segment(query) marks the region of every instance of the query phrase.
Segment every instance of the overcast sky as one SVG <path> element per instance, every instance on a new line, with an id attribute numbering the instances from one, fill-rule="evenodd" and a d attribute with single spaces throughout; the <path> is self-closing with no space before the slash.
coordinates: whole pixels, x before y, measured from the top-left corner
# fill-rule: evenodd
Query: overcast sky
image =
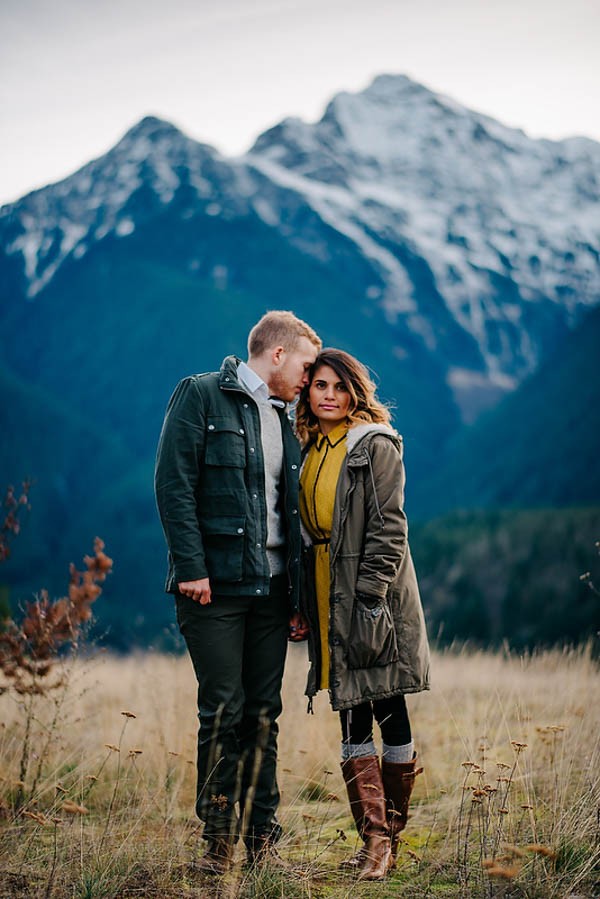
<path id="1" fill-rule="evenodd" d="M 247 150 L 259 133 L 289 114 L 315 121 L 336 91 L 364 89 L 374 76 L 383 72 L 402 73 L 533 136 L 557 138 L 583 133 L 600 141 L 600 0 L 353 0 L 0 0 L 0 204 L 16 199 L 28 191 L 68 175 L 84 163 L 108 150 L 130 126 L 149 113 L 164 117 L 192 136 L 231 156 Z"/>

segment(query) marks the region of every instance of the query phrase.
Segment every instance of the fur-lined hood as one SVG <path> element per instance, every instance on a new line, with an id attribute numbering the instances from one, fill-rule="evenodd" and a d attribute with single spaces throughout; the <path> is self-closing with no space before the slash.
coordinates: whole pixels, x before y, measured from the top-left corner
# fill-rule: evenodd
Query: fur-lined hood
<path id="1" fill-rule="evenodd" d="M 380 423 L 367 423 L 354 426 L 349 429 L 346 439 L 346 447 L 349 463 L 360 463 L 361 450 L 366 448 L 374 436 L 381 435 L 390 438 L 400 452 L 402 451 L 402 437 L 391 426 Z"/>

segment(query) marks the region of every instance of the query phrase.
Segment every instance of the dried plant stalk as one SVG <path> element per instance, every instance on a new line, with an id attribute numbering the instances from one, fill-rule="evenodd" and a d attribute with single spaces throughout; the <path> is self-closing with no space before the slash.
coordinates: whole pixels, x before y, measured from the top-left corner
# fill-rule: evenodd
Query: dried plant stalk
<path id="1" fill-rule="evenodd" d="M 66 645 L 76 646 L 83 627 L 92 618 L 91 605 L 102 593 L 100 585 L 112 569 L 113 561 L 104 553 L 104 542 L 99 538 L 94 539 L 94 555 L 84 557 L 85 570 L 80 571 L 71 563 L 68 595 L 55 600 L 49 598 L 47 591 L 43 590 L 35 601 L 26 604 L 24 618 L 19 626 L 12 618 L 4 622 L 4 631 L 0 635 L 0 668 L 11 687 L 19 694 L 42 694 L 60 685 L 60 681 L 51 681 L 48 676 L 57 660 L 60 650 Z"/>
<path id="2" fill-rule="evenodd" d="M 30 508 L 28 496 L 31 485 L 29 481 L 25 481 L 22 485 L 22 492 L 18 499 L 15 495 L 15 489 L 11 484 L 7 487 L 5 496 L 0 507 L 4 510 L 4 517 L 0 529 L 0 562 L 5 561 L 10 555 L 10 551 L 9 540 L 19 534 L 21 525 L 20 516 L 23 510 L 29 510 Z"/>

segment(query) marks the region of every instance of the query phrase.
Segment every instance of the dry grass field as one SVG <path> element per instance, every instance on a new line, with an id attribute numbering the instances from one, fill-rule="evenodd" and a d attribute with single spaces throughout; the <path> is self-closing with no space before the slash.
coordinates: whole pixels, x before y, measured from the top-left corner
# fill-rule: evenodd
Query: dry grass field
<path id="1" fill-rule="evenodd" d="M 298 872 L 284 877 L 270 870 L 245 871 L 242 854 L 232 872 L 220 881 L 198 874 L 193 863 L 202 849 L 201 830 L 193 814 L 195 770 L 195 682 L 188 658 L 147 653 L 118 659 L 104 654 L 63 667 L 64 684 L 46 695 L 18 695 L 9 689 L 0 696 L 0 898 L 81 899 L 207 897 L 242 899 L 376 897 L 518 897 L 572 899 L 600 896 L 600 677 L 590 649 L 541 652 L 528 657 L 465 651 L 433 654 L 431 692 L 408 697 L 415 741 L 425 772 L 417 781 L 410 817 L 395 872 L 382 884 L 360 884 L 335 867 L 357 844 L 340 775 L 338 722 L 323 693 L 317 697 L 314 715 L 307 715 L 303 689 L 307 664 L 304 646 L 289 647 L 280 738 L 281 821 L 286 832 L 280 851 Z"/>

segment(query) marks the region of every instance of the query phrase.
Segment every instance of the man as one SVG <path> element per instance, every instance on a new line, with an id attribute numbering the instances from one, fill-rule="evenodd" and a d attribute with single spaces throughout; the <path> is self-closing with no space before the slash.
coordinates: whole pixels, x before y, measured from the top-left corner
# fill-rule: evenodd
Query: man
<path id="1" fill-rule="evenodd" d="M 175 594 L 178 624 L 185 639 L 197 677 L 199 711 L 197 813 L 205 823 L 204 835 L 209 847 L 199 866 L 209 873 L 223 873 L 231 864 L 234 846 L 243 821 L 248 861 L 279 860 L 274 845 L 282 831 L 275 817 L 279 796 L 276 779 L 277 719 L 281 711 L 281 685 L 291 616 L 297 608 L 300 541 L 298 503 L 299 447 L 286 414 L 286 404 L 297 399 L 322 343 L 313 330 L 289 311 L 268 312 L 249 333 L 247 364 L 232 356 L 225 358 L 220 371 L 187 377 L 177 387 L 168 406 L 158 448 L 155 482 L 157 502 L 169 550 L 169 567 L 166 590 Z"/>

